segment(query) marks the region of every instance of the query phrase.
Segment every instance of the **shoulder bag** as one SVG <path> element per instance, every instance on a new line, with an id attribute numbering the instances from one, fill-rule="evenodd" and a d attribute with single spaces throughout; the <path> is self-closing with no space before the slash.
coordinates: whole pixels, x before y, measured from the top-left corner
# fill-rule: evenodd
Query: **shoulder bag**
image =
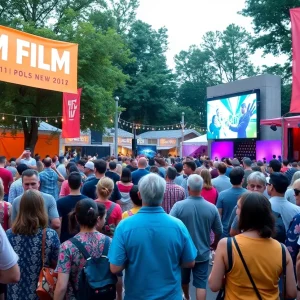
<path id="1" fill-rule="evenodd" d="M 58 274 L 51 268 L 45 266 L 45 261 L 46 233 L 46 229 L 43 230 L 42 245 L 42 268 L 39 276 L 37 288 L 36 292 L 40 300 L 49 300 L 53 299 L 54 295 L 54 292 L 57 280 Z"/>
<path id="2" fill-rule="evenodd" d="M 236 248 L 240 257 L 247 274 L 252 285 L 256 294 L 258 299 L 261 300 L 262 300 L 262 298 L 258 290 L 252 277 L 245 261 L 242 254 L 237 242 L 234 236 L 233 239 Z"/>
<path id="3" fill-rule="evenodd" d="M 227 246 L 228 264 L 228 270 L 226 270 L 226 274 L 227 273 L 231 271 L 233 262 L 232 257 L 232 239 L 233 238 L 229 237 L 227 239 Z M 225 298 L 225 286 L 223 286 L 221 290 L 219 292 L 217 296 L 216 300 L 224 300 Z"/>

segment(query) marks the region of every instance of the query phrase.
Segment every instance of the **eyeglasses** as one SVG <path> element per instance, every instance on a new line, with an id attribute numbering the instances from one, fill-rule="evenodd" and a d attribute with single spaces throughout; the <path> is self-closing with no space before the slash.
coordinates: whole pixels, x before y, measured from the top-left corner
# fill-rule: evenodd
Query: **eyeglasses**
<path id="1" fill-rule="evenodd" d="M 300 194 L 300 190 L 298 189 L 294 189 L 295 195 L 296 196 L 298 196 Z"/>

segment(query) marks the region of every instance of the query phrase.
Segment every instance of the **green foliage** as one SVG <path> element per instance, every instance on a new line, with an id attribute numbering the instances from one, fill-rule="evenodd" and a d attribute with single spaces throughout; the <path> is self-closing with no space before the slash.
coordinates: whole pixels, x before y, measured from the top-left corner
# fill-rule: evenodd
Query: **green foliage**
<path id="1" fill-rule="evenodd" d="M 114 91 L 124 86 L 128 76 L 121 70 L 131 61 L 130 52 L 123 39 L 116 31 L 117 26 L 112 13 L 108 11 L 106 3 L 102 1 L 81 0 L 63 1 L 52 0 L 48 1 L 24 1 L 13 0 L 6 2 L 0 0 L 0 15 L 2 23 L 22 30 L 26 32 L 53 39 L 71 42 L 79 44 L 78 73 L 78 86 L 83 88 L 81 104 L 81 112 L 85 117 L 81 122 L 81 130 L 91 127 L 98 130 L 103 130 L 105 126 L 111 125 L 110 120 L 114 114 Z M 21 115 L 42 116 L 51 116 L 62 115 L 62 93 L 4 83 L 0 83 L 0 91 L 1 97 L 0 102 L 3 112 Z M 15 124 L 22 125 L 26 139 L 25 145 L 34 148 L 37 138 L 36 134 L 38 123 L 34 120 Z M 54 126 L 60 125 L 52 120 Z"/>
<path id="2" fill-rule="evenodd" d="M 223 32 L 209 32 L 204 35 L 202 44 L 200 45 L 203 50 L 208 52 L 211 67 L 213 67 L 216 71 L 216 80 L 221 83 L 229 82 L 252 76 L 254 76 L 257 72 L 249 59 L 250 55 L 249 43 L 251 43 L 252 37 L 245 29 L 234 24 L 230 24 Z"/>
<path id="3" fill-rule="evenodd" d="M 248 17 L 251 17 L 253 21 L 254 29 L 256 36 L 252 43 L 253 49 L 263 49 L 265 54 L 269 54 L 270 53 L 276 56 L 282 54 L 286 54 L 290 56 L 291 52 L 291 43 L 290 20 L 290 16 L 289 9 L 300 6 L 300 0 L 263 0 L 259 1 L 255 0 L 245 0 L 245 9 L 242 10 L 241 14 Z"/>
<path id="4" fill-rule="evenodd" d="M 138 123 L 149 124 L 153 125 L 158 124 L 169 124 L 173 122 L 168 115 L 168 110 L 170 106 L 174 105 L 174 100 L 176 88 L 174 76 L 167 67 L 165 54 L 167 47 L 167 32 L 165 28 L 160 29 L 156 31 L 149 25 L 140 21 L 138 21 L 133 24 L 128 33 L 127 38 L 127 42 L 132 54 L 134 61 L 127 65 L 124 69 L 125 72 L 130 78 L 125 87 L 119 91 L 120 104 L 127 109 L 121 116 L 127 120 Z"/>

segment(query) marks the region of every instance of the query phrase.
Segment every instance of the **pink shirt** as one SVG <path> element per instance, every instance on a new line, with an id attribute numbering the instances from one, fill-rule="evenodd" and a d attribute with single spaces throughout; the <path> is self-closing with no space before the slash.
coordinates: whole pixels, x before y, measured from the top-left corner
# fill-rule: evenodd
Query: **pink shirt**
<path id="1" fill-rule="evenodd" d="M 70 188 L 68 182 L 68 180 L 64 180 L 61 186 L 61 190 L 59 196 L 62 197 L 68 196 L 70 193 Z"/>
<path id="2" fill-rule="evenodd" d="M 217 190 L 213 187 L 213 188 L 209 190 L 204 188 L 203 188 L 201 192 L 201 196 L 207 201 L 215 205 L 216 205 L 216 201 L 217 201 L 218 194 Z"/>
<path id="3" fill-rule="evenodd" d="M 116 204 L 116 205 L 113 210 L 108 220 L 108 225 L 112 224 L 116 226 L 122 219 L 122 210 L 119 204 Z M 105 205 L 107 212 L 111 206 L 113 202 L 109 200 L 104 201 L 94 200 L 97 202 Z"/>

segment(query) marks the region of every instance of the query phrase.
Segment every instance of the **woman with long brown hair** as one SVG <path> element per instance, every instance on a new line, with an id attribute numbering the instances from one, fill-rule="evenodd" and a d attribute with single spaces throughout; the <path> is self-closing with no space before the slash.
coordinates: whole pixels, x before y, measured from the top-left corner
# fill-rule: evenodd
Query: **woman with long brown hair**
<path id="1" fill-rule="evenodd" d="M 211 175 L 209 170 L 207 169 L 202 169 L 200 173 L 200 175 L 203 179 L 203 188 L 201 192 L 201 196 L 206 200 L 211 203 L 215 205 L 217 200 L 218 194 L 217 190 L 213 187 L 211 180 Z"/>
<path id="2" fill-rule="evenodd" d="M 12 228 L 7 231 L 8 238 L 14 250 L 20 258 L 18 262 L 20 269 L 21 277 L 18 283 L 8 285 L 7 300 L 14 299 L 39 299 L 36 294 L 36 290 L 40 271 L 42 267 L 42 245 L 43 233 L 45 229 L 45 266 L 55 267 L 57 262 L 60 243 L 57 233 L 48 227 L 48 217 L 45 211 L 44 201 L 39 192 L 35 190 L 27 190 L 23 195 L 21 199 L 19 212 L 15 221 L 12 226 Z"/>
<path id="3" fill-rule="evenodd" d="M 284 293 L 283 298 L 286 299 L 290 298 L 294 299 L 297 293 L 296 289 L 296 285 L 291 256 L 285 246 L 272 238 L 275 230 L 275 222 L 269 200 L 259 192 L 249 192 L 243 194 L 238 201 L 237 210 L 237 214 L 239 217 L 239 229 L 241 233 L 230 240 L 226 238 L 222 239 L 219 243 L 216 251 L 214 265 L 209 278 L 209 286 L 214 293 L 220 290 L 225 282 L 225 300 L 230 299 L 241 300 L 264 299 L 279 299 L 279 279 L 283 274 L 285 266 L 286 274 L 286 278 L 283 289 Z"/>

